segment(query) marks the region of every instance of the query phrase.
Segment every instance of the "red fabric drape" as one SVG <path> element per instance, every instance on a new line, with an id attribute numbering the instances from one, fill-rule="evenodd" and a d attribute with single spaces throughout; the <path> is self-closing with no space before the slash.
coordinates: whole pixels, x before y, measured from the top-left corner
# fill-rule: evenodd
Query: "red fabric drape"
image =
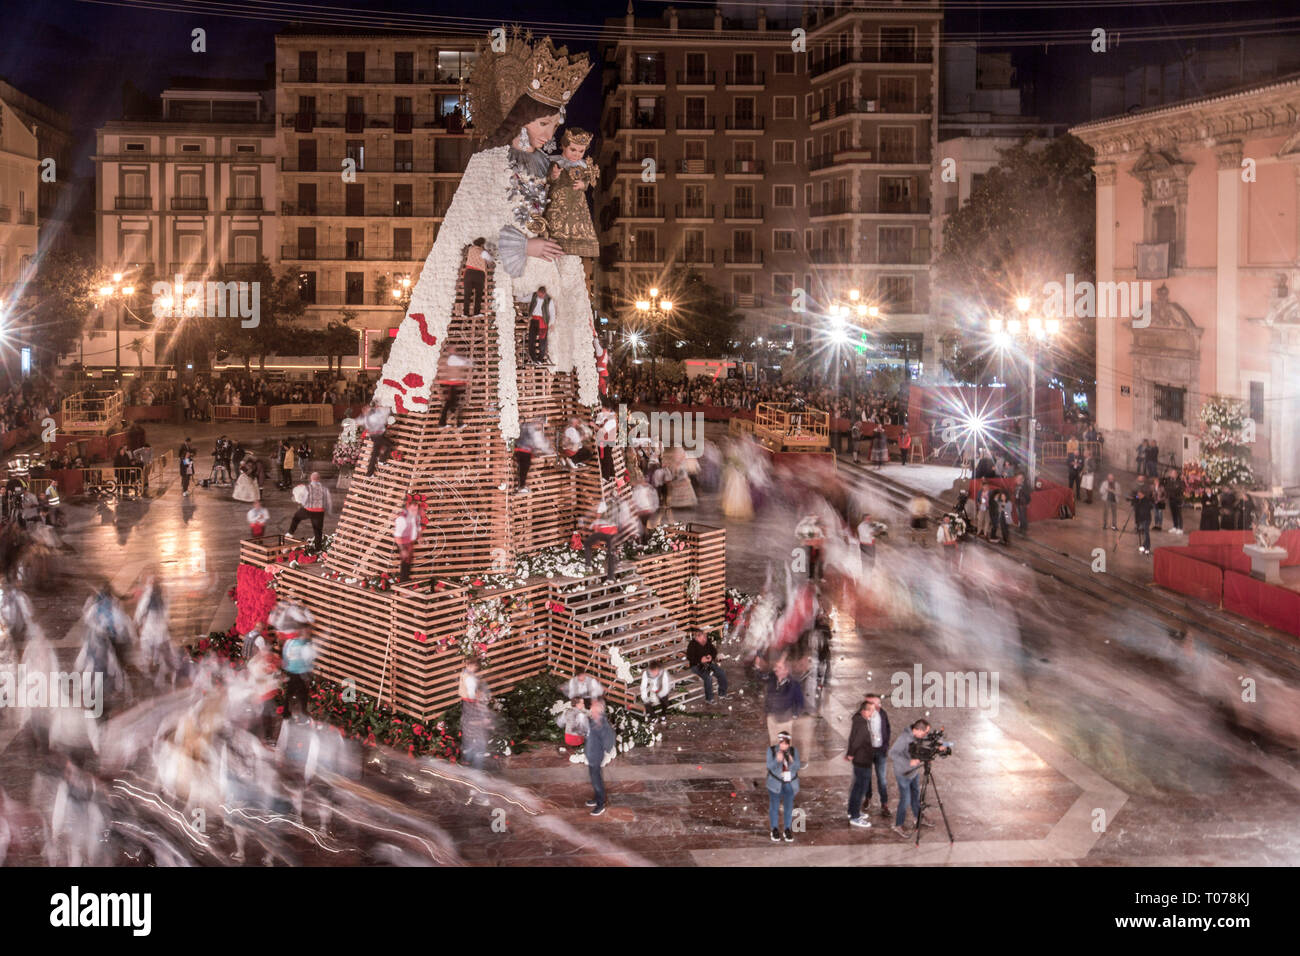
<path id="1" fill-rule="evenodd" d="M 1156 584 L 1200 600 L 1217 607 L 1223 598 L 1224 586 L 1224 570 L 1209 561 L 1187 553 L 1194 550 L 1190 547 L 1157 547 L 1154 552 L 1154 571 Z M 1210 549 L 1198 549 L 1202 557 L 1209 556 Z"/>
<path id="2" fill-rule="evenodd" d="M 1300 635 L 1300 593 L 1267 583 L 1235 571 L 1229 571 L 1225 573 L 1223 605 L 1225 609 L 1294 635 Z"/>

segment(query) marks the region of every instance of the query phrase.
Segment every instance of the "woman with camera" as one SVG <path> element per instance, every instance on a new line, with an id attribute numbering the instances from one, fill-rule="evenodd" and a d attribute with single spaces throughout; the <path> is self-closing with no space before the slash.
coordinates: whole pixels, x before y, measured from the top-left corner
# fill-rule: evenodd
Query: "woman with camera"
<path id="1" fill-rule="evenodd" d="M 793 800 L 799 789 L 798 774 L 800 767 L 800 760 L 797 748 L 793 747 L 790 733 L 782 730 L 777 736 L 777 743 L 769 748 L 767 756 L 767 787 L 769 794 L 769 815 L 772 842 L 780 842 L 782 834 L 778 809 L 783 807 L 784 819 L 784 838 L 786 842 L 793 842 L 792 824 Z"/>

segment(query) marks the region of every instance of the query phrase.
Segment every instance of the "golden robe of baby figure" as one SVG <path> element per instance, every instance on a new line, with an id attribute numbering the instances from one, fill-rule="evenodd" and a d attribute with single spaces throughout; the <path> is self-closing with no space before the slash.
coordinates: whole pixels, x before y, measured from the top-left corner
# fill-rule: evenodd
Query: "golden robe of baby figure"
<path id="1" fill-rule="evenodd" d="M 563 135 L 560 155 L 552 158 L 548 204 L 545 216 L 550 237 L 560 244 L 566 254 L 583 257 L 595 257 L 599 255 L 599 245 L 586 197 L 586 190 L 595 186 L 599 178 L 599 169 L 594 162 L 586 158 L 585 153 L 591 142 L 593 134 L 577 128 L 569 128 Z"/>

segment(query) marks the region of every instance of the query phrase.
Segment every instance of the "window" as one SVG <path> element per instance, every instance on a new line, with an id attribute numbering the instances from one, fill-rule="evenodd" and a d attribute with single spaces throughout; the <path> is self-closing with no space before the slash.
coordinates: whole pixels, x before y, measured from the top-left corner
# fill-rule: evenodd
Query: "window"
<path id="1" fill-rule="evenodd" d="M 147 195 L 146 184 L 146 177 L 144 173 L 136 173 L 132 172 L 124 174 L 123 179 L 123 183 L 124 195 L 128 197 L 144 197 Z"/>
<path id="2" fill-rule="evenodd" d="M 178 261 L 189 267 L 197 267 L 201 269 L 205 264 L 203 254 L 203 240 L 202 233 L 178 233 L 177 240 Z"/>
<path id="3" fill-rule="evenodd" d="M 891 263 L 904 264 L 910 262 L 912 243 L 912 229 L 908 227 L 889 227 L 881 226 L 878 231 L 878 261 L 882 263 Z"/>
<path id="4" fill-rule="evenodd" d="M 702 96 L 690 96 L 685 98 L 685 129 L 701 129 L 706 128 L 707 119 L 706 110 L 706 98 Z"/>
<path id="5" fill-rule="evenodd" d="M 1250 381 L 1249 386 L 1249 417 L 1258 425 L 1263 423 L 1265 419 L 1265 394 L 1264 383 L 1259 381 Z"/>
<path id="6" fill-rule="evenodd" d="M 395 52 L 394 57 L 394 83 L 412 83 L 414 79 L 414 54 L 410 52 Z"/>
<path id="7" fill-rule="evenodd" d="M 317 168 L 317 150 L 315 140 L 309 139 L 298 140 L 298 155 L 297 170 L 303 172 L 314 172 Z"/>
<path id="8" fill-rule="evenodd" d="M 365 83 L 365 51 L 352 51 L 346 53 L 346 78 L 348 83 Z"/>
<path id="9" fill-rule="evenodd" d="M 236 144 L 236 152 L 245 153 L 256 153 L 257 151 L 256 146 L 251 144 Z"/>
<path id="10" fill-rule="evenodd" d="M 345 291 L 346 305 L 364 305 L 364 273 L 356 272 L 347 272 L 345 276 Z"/>
<path id="11" fill-rule="evenodd" d="M 736 81 L 743 84 L 751 84 L 757 81 L 756 60 L 754 53 L 747 52 L 743 53 L 736 53 L 734 60 L 735 65 Z"/>
<path id="12" fill-rule="evenodd" d="M 413 172 L 413 140 L 394 140 L 394 172 Z"/>
<path id="13" fill-rule="evenodd" d="M 795 71 L 795 55 L 792 53 L 779 53 L 775 55 L 774 66 L 774 72 L 777 74 L 793 74 Z"/>
<path id="14" fill-rule="evenodd" d="M 644 215 L 655 215 L 657 204 L 657 188 L 653 185 L 637 185 L 635 193 L 635 206 L 638 213 Z"/>
<path id="15" fill-rule="evenodd" d="M 257 177 L 256 173 L 248 172 L 249 173 L 237 172 L 234 176 L 234 197 L 242 199 L 251 199 L 257 197 L 258 193 Z"/>
<path id="16" fill-rule="evenodd" d="M 883 304 L 893 311 L 898 312 L 912 312 L 912 278 L 908 276 L 881 276 L 879 280 L 880 297 Z"/>
<path id="17" fill-rule="evenodd" d="M 814 187 L 812 183 L 806 183 L 804 187 L 805 205 L 810 207 L 814 201 Z"/>
<path id="18" fill-rule="evenodd" d="M 344 186 L 345 194 L 345 214 L 349 216 L 365 216 L 365 188 L 363 184 L 357 183 L 351 183 Z"/>
<path id="19" fill-rule="evenodd" d="M 893 112 L 915 112 L 914 81 L 909 77 L 881 77 L 879 81 L 880 100 L 882 110 Z"/>
<path id="20" fill-rule="evenodd" d="M 702 84 L 708 82 L 707 71 L 707 55 L 703 52 L 686 52 L 686 68 L 683 80 L 686 84 Z"/>
<path id="21" fill-rule="evenodd" d="M 736 97 L 734 101 L 734 116 L 736 129 L 756 129 L 755 106 L 755 101 L 753 97 Z"/>
<path id="22" fill-rule="evenodd" d="M 702 214 L 705 206 L 705 190 L 702 185 L 693 184 L 685 186 L 683 191 L 684 207 L 688 214 Z"/>
<path id="23" fill-rule="evenodd" d="M 790 120 L 796 118 L 796 100 L 794 96 L 775 96 L 773 99 L 773 118 L 777 120 Z"/>
<path id="24" fill-rule="evenodd" d="M 352 260 L 361 260 L 365 258 L 365 230 L 361 228 L 348 228 L 345 233 L 345 258 Z"/>
<path id="25" fill-rule="evenodd" d="M 1154 418 L 1158 421 L 1173 421 L 1181 424 L 1185 423 L 1185 407 L 1186 389 L 1160 385 L 1156 384 L 1154 388 Z"/>
<path id="26" fill-rule="evenodd" d="M 793 164 L 795 161 L 795 145 L 794 141 L 776 141 L 774 144 L 774 162 L 778 164 Z"/>
<path id="27" fill-rule="evenodd" d="M 182 152 L 188 152 L 197 153 L 202 151 L 202 148 L 200 144 L 182 144 L 181 149 Z"/>
<path id="28" fill-rule="evenodd" d="M 756 157 L 756 147 L 754 141 L 744 140 L 737 140 L 734 145 L 734 157 L 738 164 L 748 162 L 752 162 Z"/>
<path id="29" fill-rule="evenodd" d="M 705 252 L 705 234 L 703 229 L 688 229 L 683 231 L 683 259 L 687 262 L 701 262 L 706 261 Z"/>
<path id="30" fill-rule="evenodd" d="M 363 140 L 347 140 L 345 146 L 345 158 L 352 160 L 357 171 L 364 171 L 365 167 L 365 144 Z"/>
<path id="31" fill-rule="evenodd" d="M 810 250 L 813 248 L 813 231 L 810 229 L 804 229 L 804 250 Z"/>
<path id="32" fill-rule="evenodd" d="M 304 304 L 315 304 L 316 300 L 316 272 L 303 272 L 298 274 L 298 291 L 299 297 Z"/>
<path id="33" fill-rule="evenodd" d="M 233 262 L 240 264 L 252 264 L 258 262 L 258 238 L 254 235 L 234 235 L 233 240 Z"/>
<path id="34" fill-rule="evenodd" d="M 788 297 L 793 295 L 794 282 L 794 278 L 793 274 L 773 274 L 772 281 L 772 293 L 777 296 Z"/>
<path id="35" fill-rule="evenodd" d="M 315 51 L 298 51 L 298 79 L 302 82 L 317 82 L 317 55 Z"/>
<path id="36" fill-rule="evenodd" d="M 636 57 L 636 76 L 634 82 L 648 85 L 661 84 L 665 83 L 662 53 L 639 53 Z"/>
<path id="37" fill-rule="evenodd" d="M 178 192 L 180 197 L 191 198 L 195 198 L 202 195 L 201 184 L 201 177 L 199 173 L 181 173 L 178 177 Z"/>
<path id="38" fill-rule="evenodd" d="M 753 292 L 753 280 L 752 273 L 746 272 L 741 272 L 733 276 L 733 293 L 739 296 L 752 296 Z"/>
<path id="39" fill-rule="evenodd" d="M 774 207 L 789 208 L 795 207 L 795 187 L 792 185 L 777 185 L 773 187 L 773 203 Z"/>
<path id="40" fill-rule="evenodd" d="M 125 151 L 136 151 L 143 152 L 147 149 L 144 143 L 129 143 L 125 144 Z"/>
<path id="41" fill-rule="evenodd" d="M 1173 205 L 1158 206 L 1153 211 L 1154 242 L 1175 242 L 1177 238 L 1176 221 L 1176 211 Z"/>
<path id="42" fill-rule="evenodd" d="M 695 161 L 702 163 L 706 157 L 706 145 L 704 140 L 686 140 L 684 144 L 684 157 L 689 162 Z M 699 171 L 703 172 L 702 167 Z"/>
<path id="43" fill-rule="evenodd" d="M 652 140 L 638 140 L 635 144 L 635 157 L 638 162 L 648 158 L 657 161 L 657 154 L 656 141 Z"/>
<path id="44" fill-rule="evenodd" d="M 795 250 L 796 234 L 795 230 L 788 230 L 782 229 L 773 231 L 772 246 L 775 251 L 791 251 Z"/>
<path id="45" fill-rule="evenodd" d="M 408 228 L 393 228 L 393 259 L 398 260 L 408 260 L 412 258 L 412 229 Z"/>
<path id="46" fill-rule="evenodd" d="M 413 184 L 393 184 L 393 216 L 407 217 L 414 215 L 413 204 Z"/>
<path id="47" fill-rule="evenodd" d="M 914 130 L 909 127 L 881 127 L 880 132 L 881 161 L 886 162 L 909 162 L 914 161 Z"/>
<path id="48" fill-rule="evenodd" d="M 297 257 L 303 259 L 314 259 L 316 255 L 316 229 L 312 227 L 299 227 L 297 231 Z"/>
<path id="49" fill-rule="evenodd" d="M 296 214 L 301 215 L 316 215 L 317 187 L 315 183 L 301 182 L 297 184 L 297 201 Z"/>

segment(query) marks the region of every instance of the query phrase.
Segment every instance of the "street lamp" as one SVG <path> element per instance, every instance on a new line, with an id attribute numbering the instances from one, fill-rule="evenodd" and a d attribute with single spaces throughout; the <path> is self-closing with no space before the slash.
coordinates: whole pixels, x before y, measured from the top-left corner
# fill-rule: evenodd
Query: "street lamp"
<path id="1" fill-rule="evenodd" d="M 118 272 L 111 275 L 111 283 L 102 284 L 97 290 L 101 303 L 101 310 L 106 308 L 109 302 L 116 302 L 117 308 L 114 313 L 115 325 L 115 377 L 120 385 L 121 380 L 120 335 L 122 312 L 128 301 L 135 295 L 135 288 L 131 283 L 124 283 L 124 273 Z"/>
<path id="2" fill-rule="evenodd" d="M 397 305 L 404 307 L 409 305 L 412 288 L 413 283 L 409 274 L 405 274 L 396 278 L 395 283 L 391 290 L 391 295 Z"/>
<path id="3" fill-rule="evenodd" d="M 1060 318 L 1031 315 L 1032 301 L 1028 296 L 1020 296 L 1015 299 L 1015 307 L 1020 316 L 1004 319 L 996 315 L 988 319 L 988 328 L 996 344 L 1004 348 L 1016 344 L 1027 345 L 1029 350 L 1030 403 L 1028 449 L 1028 480 L 1032 490 L 1036 485 L 1037 474 L 1036 451 L 1036 388 L 1038 353 L 1039 344 L 1048 341 L 1061 331 Z"/>
<path id="4" fill-rule="evenodd" d="M 648 322 L 651 336 L 658 322 L 666 318 L 672 313 L 674 306 L 672 301 L 665 298 L 660 298 L 660 290 L 656 287 L 652 287 L 649 291 L 649 298 L 636 300 L 635 305 L 636 310 Z M 652 384 L 654 403 L 658 406 L 660 397 L 658 388 L 657 373 L 657 357 L 653 341 L 650 339 L 650 350 L 652 366 Z"/>

